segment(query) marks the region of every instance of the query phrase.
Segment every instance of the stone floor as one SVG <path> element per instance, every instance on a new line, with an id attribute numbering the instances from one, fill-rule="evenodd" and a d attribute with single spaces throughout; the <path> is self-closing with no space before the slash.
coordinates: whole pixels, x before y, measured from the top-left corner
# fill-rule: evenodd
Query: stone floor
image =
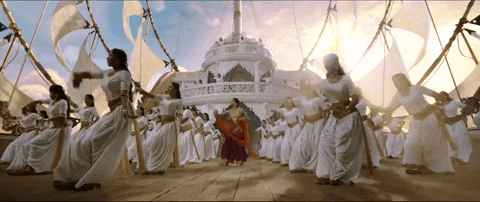
<path id="1" fill-rule="evenodd" d="M 401 159 L 387 159 L 383 161 L 380 168 L 376 169 L 373 176 L 368 176 L 365 169 L 352 187 L 343 185 L 337 186 L 315 184 L 316 178 L 315 174 L 301 173 L 289 173 L 287 167 L 282 167 L 269 161 L 249 159 L 244 166 L 219 166 L 219 159 L 197 164 L 188 164 L 184 168 L 170 169 L 162 176 L 125 175 L 122 170 L 118 170 L 114 178 L 102 184 L 102 188 L 86 192 L 58 191 L 52 187 L 53 175 L 33 176 L 10 176 L 5 173 L 6 166 L 0 166 L 0 201 L 9 200 L 39 200 L 86 201 L 109 200 L 161 201 L 184 200 L 188 201 L 205 200 L 211 201 L 216 200 L 224 201 L 239 200 L 281 201 L 302 200 L 405 200 L 480 200 L 480 164 L 479 147 L 474 147 L 476 151 L 472 155 L 472 162 L 467 165 L 455 165 L 456 174 L 406 175 L 401 167 Z"/>

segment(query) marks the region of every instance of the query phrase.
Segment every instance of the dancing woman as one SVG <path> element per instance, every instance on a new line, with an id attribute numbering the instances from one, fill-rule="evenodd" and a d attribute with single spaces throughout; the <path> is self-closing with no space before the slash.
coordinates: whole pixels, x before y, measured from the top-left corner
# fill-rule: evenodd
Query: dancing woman
<path id="1" fill-rule="evenodd" d="M 132 94 L 132 81 L 130 73 L 127 66 L 127 56 L 124 51 L 117 49 L 113 49 L 107 58 L 107 63 L 112 69 L 106 70 L 99 72 L 77 72 L 73 73 L 73 82 L 74 86 L 79 86 L 83 79 L 101 79 L 101 88 L 105 92 L 110 111 L 104 115 L 90 127 L 84 131 L 82 136 L 71 140 L 71 141 L 55 172 L 55 180 L 53 185 L 56 189 L 63 190 L 68 190 L 77 189 L 88 190 L 101 187 L 100 183 L 106 178 L 114 173 L 121 160 L 127 138 L 130 134 L 133 116 L 130 104 L 130 98 Z"/>
<path id="2" fill-rule="evenodd" d="M 79 114 L 80 118 L 80 129 L 74 134 L 72 134 L 72 138 L 75 138 L 90 126 L 97 120 L 99 119 L 99 116 L 94 103 L 94 99 L 93 95 L 89 94 L 86 94 L 84 100 L 86 106 L 84 108 L 80 108 L 80 109 L 76 108 L 72 109 L 72 112 L 77 113 Z"/>
<path id="3" fill-rule="evenodd" d="M 362 120 L 360 115 L 355 107 L 358 102 L 358 98 L 355 94 L 355 87 L 350 77 L 345 74 L 339 63 L 338 56 L 334 54 L 329 54 L 324 57 L 324 62 L 327 73 L 327 79 L 323 86 L 323 92 L 332 104 L 331 116 L 329 116 L 321 134 L 318 150 L 318 160 L 316 168 L 317 184 L 326 184 L 339 185 L 344 183 L 353 184 L 353 180 L 357 178 L 361 170 L 364 159 L 364 130 Z"/>
<path id="4" fill-rule="evenodd" d="M 392 114 L 398 107 L 403 106 L 413 118 L 410 124 L 407 138 L 404 144 L 404 150 L 403 167 L 406 167 L 406 174 L 423 174 L 435 172 L 454 172 L 453 166 L 448 153 L 448 139 L 450 138 L 448 132 L 442 130 L 442 122 L 436 114 L 436 110 L 435 106 L 428 104 L 423 95 L 430 96 L 439 99 L 438 94 L 432 90 L 421 86 L 412 85 L 406 76 L 399 72 L 392 77 L 393 82 L 398 91 L 394 96 L 389 106 L 381 111 Z"/>
<path id="5" fill-rule="evenodd" d="M 38 103 L 49 104 L 48 111 L 49 119 L 52 123 L 53 127 L 46 129 L 22 146 L 18 152 L 10 165 L 7 169 L 7 174 L 14 175 L 30 175 L 44 173 L 52 171 L 56 167 L 64 149 L 68 147 L 67 142 L 68 144 L 71 127 L 68 125 L 67 118 L 69 115 L 69 101 L 61 85 L 52 85 L 49 90 L 50 92 L 50 99 L 35 101 L 29 104 L 33 105 Z"/>
<path id="6" fill-rule="evenodd" d="M 226 121 L 221 120 L 220 116 L 217 110 L 214 111 L 216 121 L 222 133 L 225 137 L 225 141 L 222 147 L 221 157 L 224 165 L 228 165 L 229 163 L 240 162 L 241 166 L 247 159 L 247 154 L 244 147 L 246 147 L 254 159 L 258 159 L 258 155 L 254 152 L 250 143 L 250 139 L 248 130 L 247 117 L 246 113 L 243 109 L 239 107 L 240 103 L 238 99 L 234 98 L 231 102 L 232 108 L 229 110 L 222 113 L 222 115 L 228 113 L 230 120 Z"/>
<path id="7" fill-rule="evenodd" d="M 292 149 L 292 146 L 300 133 L 302 129 L 301 126 L 300 121 L 303 121 L 303 115 L 302 111 L 296 108 L 291 97 L 287 97 L 285 100 L 285 108 L 280 108 L 273 111 L 275 111 L 282 114 L 287 122 L 288 128 L 286 128 L 285 135 L 281 147 L 281 166 L 288 166 Z"/>
<path id="8" fill-rule="evenodd" d="M 161 126 L 157 128 L 156 132 L 146 138 L 143 145 L 147 167 L 147 171 L 143 175 L 156 174 L 163 174 L 173 160 L 175 148 L 177 144 L 177 134 L 175 120 L 175 113 L 183 111 L 183 107 L 180 92 L 180 87 L 178 83 L 173 82 L 168 87 L 167 94 L 151 94 L 142 89 L 139 83 L 135 83 L 135 87 L 139 93 L 146 97 L 160 101 L 158 108 L 157 118 L 160 120 Z"/>
<path id="9" fill-rule="evenodd" d="M 440 94 L 440 101 L 443 105 L 444 111 L 446 117 L 445 122 L 447 126 L 449 132 L 453 138 L 456 145 L 458 149 L 458 153 L 452 152 L 450 148 L 450 156 L 456 158 L 464 163 L 468 163 L 472 152 L 472 144 L 468 132 L 467 126 L 465 121 L 466 117 L 465 115 L 457 115 L 458 108 L 464 108 L 467 106 L 460 102 L 451 99 L 447 92 L 443 91 Z"/>
<path id="10" fill-rule="evenodd" d="M 203 127 L 205 138 L 205 159 L 203 160 L 208 160 L 213 159 L 216 157 L 216 153 L 214 140 L 213 133 L 214 126 L 213 125 L 214 123 L 215 122 L 209 119 L 209 115 L 206 113 L 205 112 L 203 117 L 205 122 L 205 123 Z"/>
<path id="11" fill-rule="evenodd" d="M 34 104 L 30 104 L 24 107 L 28 115 L 17 117 L 25 128 L 25 132 L 23 133 L 12 142 L 8 145 L 1 157 L 0 164 L 9 164 L 14 159 L 15 155 L 21 147 L 33 138 L 38 134 L 39 130 L 37 123 L 43 120 L 41 116 L 37 114 L 36 105 Z"/>

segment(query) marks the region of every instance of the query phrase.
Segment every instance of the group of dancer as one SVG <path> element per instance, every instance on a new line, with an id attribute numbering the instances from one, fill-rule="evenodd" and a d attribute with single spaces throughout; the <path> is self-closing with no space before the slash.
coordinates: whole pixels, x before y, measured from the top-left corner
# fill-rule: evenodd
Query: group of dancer
<path id="1" fill-rule="evenodd" d="M 273 114 L 269 120 L 262 121 L 262 126 L 256 130 L 262 137 L 261 143 L 260 158 L 288 167 L 291 173 L 304 172 L 317 174 L 317 184 L 328 184 L 337 185 L 344 184 L 351 185 L 358 176 L 363 166 L 370 170 L 380 167 L 381 158 L 398 158 L 403 154 L 403 166 L 407 174 L 448 173 L 455 172 L 451 161 L 457 162 L 468 163 L 473 149 L 468 134 L 465 118 L 467 114 L 458 114 L 457 109 L 467 107 L 462 102 L 452 100 L 446 92 L 437 93 L 425 87 L 412 85 L 406 76 L 400 73 L 393 76 L 393 82 L 398 91 L 387 108 L 375 106 L 363 97 L 361 89 L 355 86 L 350 77 L 344 72 L 335 53 L 324 56 L 324 62 L 327 72 L 327 79 L 316 88 L 306 87 L 305 96 L 294 98 L 288 97 L 285 101 L 284 107 L 272 110 Z M 407 134 L 402 128 L 405 123 L 405 117 L 392 117 L 391 115 L 400 106 L 404 107 L 412 117 Z M 436 101 L 435 105 L 431 105 L 425 100 L 424 95 L 433 97 Z M 383 132 L 384 127 L 389 128 L 388 132 Z"/>
<path id="2" fill-rule="evenodd" d="M 396 74 L 392 79 L 398 91 L 388 107 L 382 108 L 373 105 L 362 97 L 361 89 L 356 88 L 349 75 L 345 74 L 335 54 L 326 55 L 323 60 L 327 70 L 326 81 L 318 86 L 305 86 L 305 97 L 285 98 L 285 107 L 273 110 L 275 116 L 262 122 L 262 127 L 256 130 L 261 134 L 261 148 L 258 156 L 253 150 L 248 129 L 249 118 L 237 98 L 232 99 L 231 108 L 221 113 L 214 111 L 214 118 L 210 119 L 207 113 L 199 114 L 198 110 L 184 108 L 178 83 L 172 82 L 165 94 L 151 94 L 142 89 L 139 84 L 133 81 L 127 66 L 127 55 L 121 49 L 113 49 L 106 60 L 111 69 L 100 72 L 73 72 L 73 85 L 77 88 L 84 79 L 99 79 L 108 102 L 109 111 L 100 117 L 95 108 L 93 95 L 85 95 L 85 107 L 80 108 L 71 102 L 61 85 L 50 86 L 50 99 L 35 101 L 27 105 L 23 116 L 19 117 L 26 131 L 8 146 L 1 159 L 3 163 L 10 164 L 6 172 L 11 175 L 31 175 L 53 173 L 55 178 L 53 185 L 57 190 L 88 190 L 101 187 L 101 183 L 118 168 L 125 154 L 130 162 L 136 164 L 136 173 L 149 175 L 154 174 L 164 174 L 167 169 L 178 164 L 183 167 L 188 163 L 198 163 L 213 159 L 220 154 L 223 165 L 237 164 L 242 165 L 250 154 L 254 159 L 265 158 L 288 168 L 292 173 L 301 172 L 316 173 L 318 184 L 351 184 L 358 177 L 363 165 L 369 168 L 380 166 L 380 160 L 386 156 L 393 158 L 399 157 L 403 151 L 403 163 L 407 174 L 418 174 L 438 172 L 455 172 L 450 157 L 467 163 L 472 149 L 464 121 L 465 115 L 457 115 L 457 108 L 466 107 L 462 103 L 451 100 L 447 93 L 437 93 L 424 87 L 412 85 L 404 74 Z M 141 105 L 134 112 L 131 102 L 135 92 L 160 103 L 147 114 Z M 390 116 L 401 105 L 413 116 L 407 135 L 402 130 L 404 120 Z M 80 113 L 80 129 L 71 135 L 72 125 L 69 112 Z M 36 104 L 48 104 L 47 117 L 36 114 Z M 434 97 L 437 101 L 436 105 L 429 105 L 422 95 Z M 385 125 L 391 130 L 385 142 L 382 129 Z M 225 138 L 220 150 L 220 134 Z M 215 122 L 220 133 L 214 128 Z M 368 116 L 366 108 L 371 112 Z"/>

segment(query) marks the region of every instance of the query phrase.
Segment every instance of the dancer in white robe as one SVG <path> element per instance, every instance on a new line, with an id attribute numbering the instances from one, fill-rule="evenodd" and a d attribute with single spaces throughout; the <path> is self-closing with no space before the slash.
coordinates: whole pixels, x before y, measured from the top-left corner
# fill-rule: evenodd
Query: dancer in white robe
<path id="1" fill-rule="evenodd" d="M 71 111 L 75 113 L 78 113 L 80 118 L 80 128 L 78 131 L 71 135 L 71 138 L 75 138 L 81 134 L 83 132 L 97 120 L 99 119 L 99 116 L 94 103 L 94 99 L 93 95 L 89 94 L 86 94 L 84 100 L 86 106 L 83 108 L 73 108 Z"/>
<path id="2" fill-rule="evenodd" d="M 364 126 L 366 134 L 368 145 L 370 152 L 371 157 L 373 164 L 373 166 L 378 168 L 380 165 L 380 161 L 382 158 L 381 152 L 384 150 L 380 150 L 380 142 L 375 138 L 377 138 L 372 128 L 369 123 L 369 119 L 366 113 L 368 107 L 370 110 L 375 107 L 371 102 L 367 100 L 363 97 L 361 89 L 357 87 L 356 89 L 356 93 L 359 98 L 359 103 L 355 106 L 359 112 L 362 117 L 362 119 Z"/>
<path id="3" fill-rule="evenodd" d="M 266 156 L 267 161 L 272 161 L 273 159 L 273 145 L 275 141 L 274 137 L 273 136 L 273 131 L 275 120 L 276 119 L 272 116 L 269 120 L 267 127 L 266 126 L 266 131 L 268 135 L 267 141 Z"/>
<path id="4" fill-rule="evenodd" d="M 266 158 L 267 148 L 267 139 L 268 139 L 265 127 L 266 127 L 266 122 L 267 121 L 263 120 L 262 121 L 261 127 L 257 128 L 256 131 L 259 135 L 260 133 L 261 141 L 261 148 L 259 153 L 259 157 L 260 159 L 264 159 Z"/>
<path id="5" fill-rule="evenodd" d="M 191 157 L 190 162 L 193 163 L 200 164 L 203 160 L 205 156 L 205 149 L 204 151 L 205 145 L 205 139 L 202 133 L 203 133 L 203 126 L 204 122 L 202 118 L 203 117 L 198 116 L 198 112 L 196 108 L 192 106 L 192 111 L 194 118 L 194 125 L 195 123 L 194 132 L 194 141 L 196 150 L 195 151 L 195 155 L 191 155 L 195 158 L 192 159 Z M 198 152 L 198 157 L 197 155 Z"/>
<path id="6" fill-rule="evenodd" d="M 390 131 L 387 138 L 386 145 L 386 151 L 388 158 L 396 158 L 400 156 L 403 151 L 404 144 L 406 137 L 405 133 L 403 132 L 402 127 L 405 123 L 404 121 L 399 118 L 393 118 L 387 126 L 390 130 Z"/>
<path id="7" fill-rule="evenodd" d="M 140 83 L 134 83 L 138 92 L 147 97 L 160 101 L 158 116 L 161 120 L 161 127 L 153 134 L 147 137 L 143 147 L 146 155 L 145 155 L 148 171 L 141 174 L 163 174 L 170 164 L 178 154 L 174 154 L 175 148 L 177 144 L 177 132 L 174 115 L 178 112 L 183 111 L 183 107 L 178 83 L 172 82 L 167 91 L 168 94 L 159 94 L 153 95 L 140 88 Z"/>
<path id="8" fill-rule="evenodd" d="M 285 132 L 288 127 L 287 121 L 285 119 L 282 114 L 277 114 L 281 117 L 275 122 L 275 125 L 272 129 L 272 135 L 274 139 L 273 143 L 272 154 L 273 159 L 272 162 L 275 163 L 280 163 L 281 161 L 281 153 L 282 145 L 285 134 Z"/>
<path id="9" fill-rule="evenodd" d="M 73 81 L 74 87 L 79 85 L 83 79 L 101 79 L 101 87 L 106 96 L 110 111 L 104 115 L 84 132 L 80 138 L 72 139 L 55 172 L 54 188 L 61 190 L 70 190 L 74 189 L 89 190 L 102 187 L 100 183 L 113 174 L 119 166 L 125 147 L 125 143 L 131 132 L 133 113 L 130 102 L 133 95 L 132 88 L 132 78 L 127 66 L 127 56 L 125 52 L 119 49 L 112 49 L 107 58 L 107 63 L 112 69 L 95 72 L 73 72 Z"/>
<path id="10" fill-rule="evenodd" d="M 464 163 L 468 163 L 470 159 L 470 156 L 472 152 L 472 144 L 468 132 L 467 126 L 465 121 L 466 117 L 465 115 L 457 115 L 457 110 L 460 108 L 465 108 L 466 106 L 465 104 L 458 101 L 452 100 L 448 94 L 444 90 L 440 93 L 442 105 L 444 103 L 444 111 L 446 118 L 445 122 L 447 125 L 448 130 L 452 136 L 457 147 L 457 152 L 452 152 L 451 148 L 449 147 L 450 156 L 459 160 Z"/>
<path id="11" fill-rule="evenodd" d="M 39 112 L 39 115 L 44 119 L 42 119 L 37 122 L 37 126 L 38 126 L 40 132 L 50 127 L 50 121 L 47 119 L 49 118 L 47 112 L 44 110 L 43 110 Z"/>
<path id="12" fill-rule="evenodd" d="M 402 106 L 414 117 L 410 124 L 408 135 L 404 145 L 403 167 L 406 167 L 406 174 L 423 174 L 435 172 L 441 173 L 444 172 L 454 172 L 453 166 L 448 153 L 448 143 L 451 139 L 450 135 L 442 130 L 437 116 L 435 112 L 435 106 L 428 104 L 423 95 L 430 96 L 439 99 L 438 94 L 434 91 L 421 86 L 412 85 L 408 79 L 404 74 L 398 73 L 392 77 L 394 84 L 398 91 L 393 98 L 389 106 L 382 111 L 387 113 L 391 113 L 401 106 Z"/>
<path id="13" fill-rule="evenodd" d="M 323 92 L 332 104 L 332 109 L 331 114 L 328 118 L 320 138 L 317 167 L 316 166 L 317 184 L 326 184 L 339 185 L 344 183 L 353 184 L 353 180 L 357 178 L 361 170 L 364 159 L 364 136 L 365 134 L 361 117 L 355 107 L 358 102 L 357 96 L 355 94 L 355 87 L 349 75 L 346 75 L 340 65 L 337 54 L 329 54 L 324 57 L 324 65 L 327 70 L 327 80 L 322 84 Z"/>
<path id="14" fill-rule="evenodd" d="M 48 111 L 50 119 L 54 126 L 45 130 L 40 133 L 26 143 L 19 149 L 10 165 L 7 169 L 7 174 L 14 175 L 27 175 L 43 173 L 52 171 L 57 166 L 64 149 L 68 147 L 67 142 L 68 144 L 71 127 L 67 121 L 67 117 L 69 117 L 69 103 L 62 86 L 56 85 L 52 85 L 49 90 L 50 92 L 50 99 L 35 101 L 30 104 L 40 103 L 49 104 Z"/>
<path id="15" fill-rule="evenodd" d="M 331 106 L 328 100 L 323 94 L 319 95 L 316 91 L 308 87 L 305 86 L 307 97 L 302 97 L 294 98 L 294 101 L 302 110 L 305 115 L 304 125 L 299 135 L 296 139 L 292 146 L 292 150 L 289 162 L 289 169 L 291 173 L 302 172 L 311 172 L 313 173 L 316 167 L 318 156 L 318 148 L 321 132 L 323 130 L 324 124 L 325 111 Z"/>
<path id="16" fill-rule="evenodd" d="M 205 133 L 205 160 L 207 161 L 215 158 L 216 157 L 216 153 L 214 140 L 213 133 L 214 135 L 213 128 L 214 130 L 213 125 L 215 121 L 211 120 L 210 119 L 208 114 L 206 113 L 205 112 L 203 117 L 205 122 L 203 129 Z"/>
<path id="17" fill-rule="evenodd" d="M 187 164 L 189 159 L 192 154 L 193 144 L 192 136 L 194 125 L 192 118 L 193 120 L 193 114 L 190 109 L 185 109 L 183 112 L 182 119 L 180 122 L 180 132 L 178 138 L 179 152 L 179 156 L 180 166 L 185 166 L 183 165 Z"/>
<path id="18" fill-rule="evenodd" d="M 18 117 L 25 130 L 26 131 L 19 136 L 13 141 L 9 144 L 2 155 L 0 160 L 0 164 L 4 164 L 8 165 L 14 159 L 15 155 L 21 147 L 33 138 L 39 133 L 39 129 L 36 123 L 43 120 L 43 117 L 37 114 L 36 107 L 33 103 L 30 105 L 25 106 L 26 112 L 27 110 L 27 115 Z"/>
<path id="19" fill-rule="evenodd" d="M 281 147 L 281 161 L 280 166 L 288 166 L 292 149 L 292 146 L 300 133 L 302 129 L 299 121 L 303 121 L 303 115 L 302 111 L 296 108 L 291 97 L 287 97 L 285 100 L 285 108 L 281 108 L 273 110 L 279 113 L 284 117 L 287 122 L 287 126 Z"/>

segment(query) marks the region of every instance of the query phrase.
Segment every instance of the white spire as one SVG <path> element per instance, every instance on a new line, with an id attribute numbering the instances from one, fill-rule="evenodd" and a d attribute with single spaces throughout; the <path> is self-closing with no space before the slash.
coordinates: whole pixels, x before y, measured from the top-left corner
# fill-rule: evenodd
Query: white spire
<path id="1" fill-rule="evenodd" d="M 234 24 L 233 22 L 234 28 L 233 33 L 233 38 L 235 42 L 239 42 L 240 40 L 241 35 L 242 31 L 242 17 L 241 19 L 242 13 L 242 1 L 240 0 L 235 0 L 233 1 L 234 5 Z"/>

